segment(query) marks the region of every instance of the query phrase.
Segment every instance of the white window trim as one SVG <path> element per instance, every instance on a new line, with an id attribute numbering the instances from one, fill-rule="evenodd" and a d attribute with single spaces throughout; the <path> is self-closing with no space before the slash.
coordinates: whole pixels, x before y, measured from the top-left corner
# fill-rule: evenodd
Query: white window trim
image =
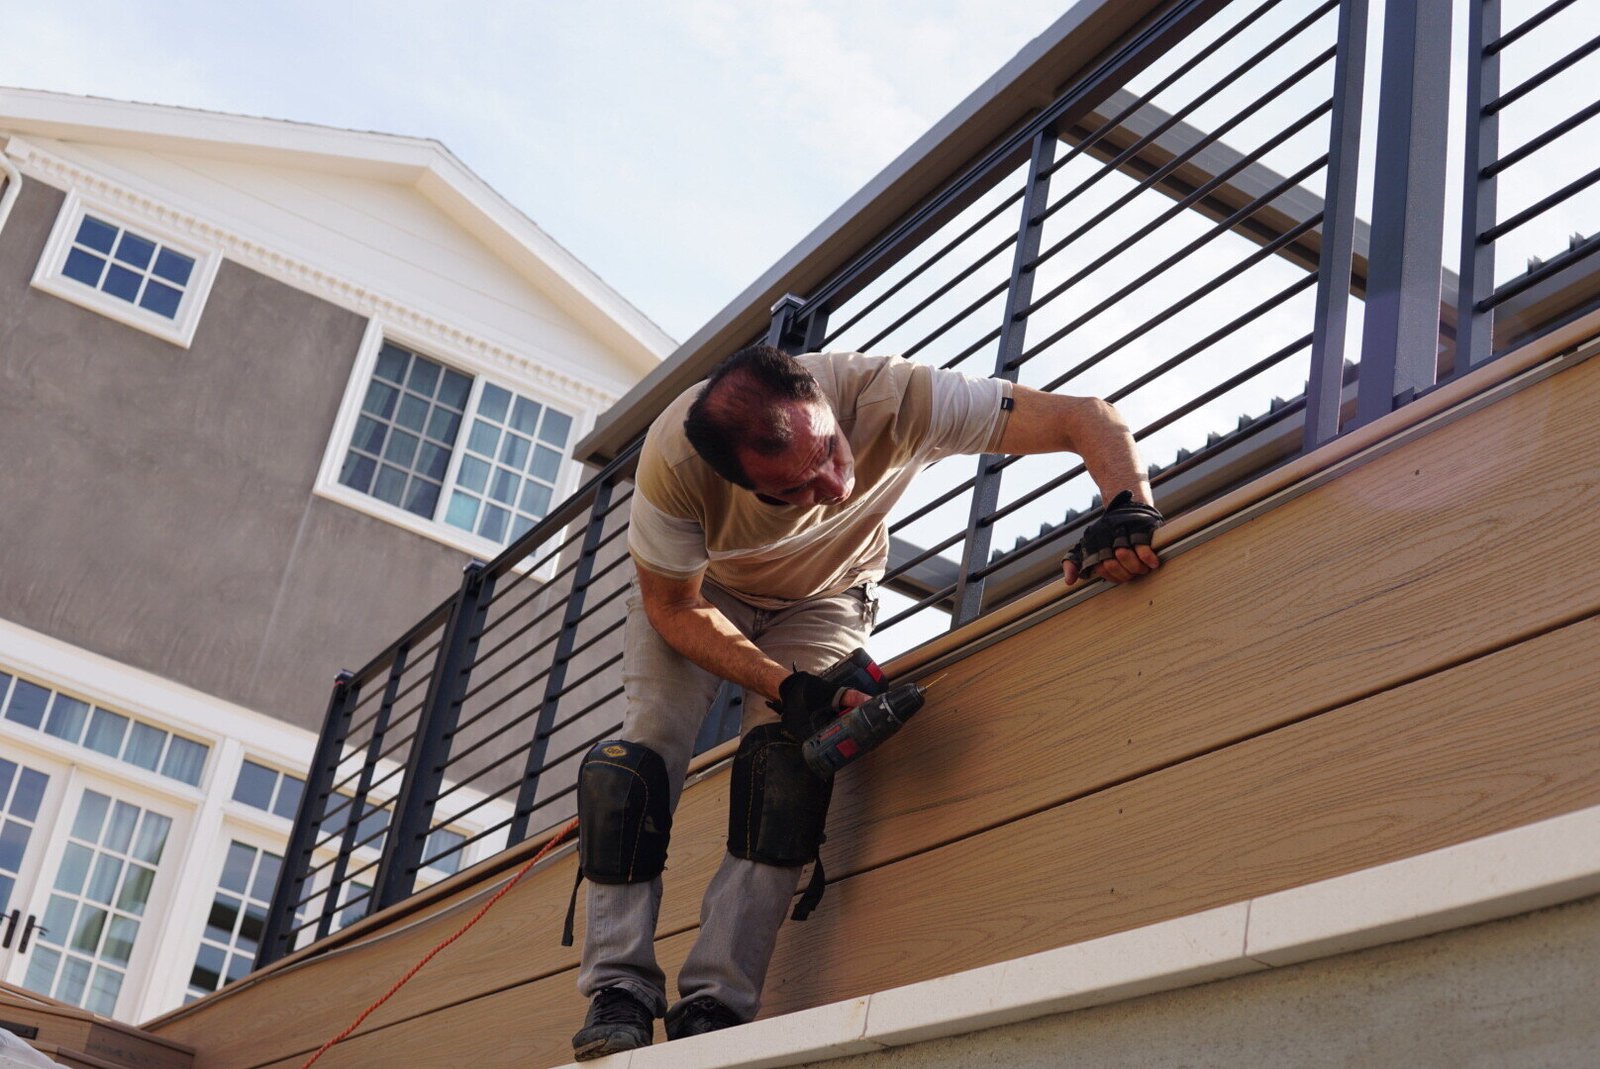
<path id="1" fill-rule="evenodd" d="M 32 279 L 33 287 L 186 349 L 190 347 L 222 258 L 220 250 L 201 246 L 145 218 L 132 216 L 72 189 L 68 193 L 46 243 Z M 195 266 L 185 290 L 175 320 L 165 317 L 63 275 L 62 271 L 83 215 L 92 214 L 195 258 Z"/>
<path id="2" fill-rule="evenodd" d="M 486 379 L 574 417 L 552 500 L 552 509 L 572 494 L 579 486 L 578 463 L 571 458 L 571 446 L 588 433 L 594 422 L 594 410 L 575 398 L 558 396 L 532 380 L 515 376 L 501 367 L 490 367 L 462 352 L 418 336 L 375 317 L 369 320 L 316 477 L 315 494 L 487 561 L 499 556 L 507 547 L 437 519 L 427 519 L 341 484 L 338 479 L 381 346 L 387 341 L 473 377 L 474 382 L 459 436 L 453 451 L 435 514 L 442 516 L 455 480 L 466 435 L 470 433 L 470 420 Z M 552 565 L 538 571 L 541 578 L 554 570 Z"/>

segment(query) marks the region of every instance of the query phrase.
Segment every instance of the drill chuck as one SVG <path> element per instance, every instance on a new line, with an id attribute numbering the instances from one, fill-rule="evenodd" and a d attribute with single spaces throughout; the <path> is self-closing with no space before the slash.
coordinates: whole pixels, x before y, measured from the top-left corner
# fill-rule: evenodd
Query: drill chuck
<path id="1" fill-rule="evenodd" d="M 839 769 L 875 748 L 896 731 L 924 704 L 925 687 L 909 682 L 893 688 L 847 711 L 820 729 L 802 744 L 802 755 L 809 768 L 821 778 L 831 778 Z"/>

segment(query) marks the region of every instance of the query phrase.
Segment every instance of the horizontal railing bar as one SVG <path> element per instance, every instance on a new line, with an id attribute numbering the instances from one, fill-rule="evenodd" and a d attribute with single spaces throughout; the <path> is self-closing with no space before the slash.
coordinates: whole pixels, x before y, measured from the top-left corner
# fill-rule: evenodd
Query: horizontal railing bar
<path id="1" fill-rule="evenodd" d="M 886 583 L 904 574 L 924 562 L 965 539 L 969 533 L 963 528 L 943 541 L 923 550 L 908 560 L 900 562 L 893 568 L 887 571 L 882 582 Z"/>
<path id="2" fill-rule="evenodd" d="M 475 770 L 466 777 L 451 784 L 430 800 L 430 804 L 436 804 L 469 787 L 491 773 L 500 770 L 509 762 L 527 753 L 535 743 L 531 739 L 499 756 L 493 761 Z M 499 797 L 511 789 L 514 784 L 495 793 L 485 792 L 487 798 L 492 799 Z"/>
<path id="3" fill-rule="evenodd" d="M 1600 48 L 1600 37 L 1595 37 L 1567 54 L 1484 106 L 1481 113 L 1486 116 L 1495 114 L 1590 55 Z"/>
<path id="4" fill-rule="evenodd" d="M 1533 286 L 1553 276 L 1563 273 L 1579 262 L 1587 259 L 1600 249 L 1600 234 L 1596 234 L 1555 258 L 1505 284 L 1475 306 L 1478 311 L 1488 311 Z"/>
<path id="5" fill-rule="evenodd" d="M 957 584 L 952 584 L 923 598 L 906 609 L 884 621 L 878 623 L 875 628 L 875 632 L 884 630 L 903 621 L 917 612 L 937 602 L 948 600 L 953 596 L 957 588 Z"/>
<path id="6" fill-rule="evenodd" d="M 1244 61 L 1235 69 L 1118 153 L 1093 174 L 1046 208 L 1035 221 L 1044 221 L 1085 193 L 1107 175 L 1117 171 L 1190 115 L 1277 53 L 1282 46 L 1301 34 L 1338 4 L 1339 0 L 1325 0 L 1325 2 Z M 1284 80 L 1273 92 L 1279 94 L 1327 59 L 1323 58 L 1311 62 Z M 1258 100 L 1252 106 L 1257 109 L 1266 101 Z M 1330 47 L 1324 56 L 1331 56 L 1335 49 Z M 1235 123 L 1242 121 L 1242 117 L 1236 117 Z"/>
<path id="7" fill-rule="evenodd" d="M 910 358 L 999 296 L 1005 293 L 1010 284 L 1009 278 L 990 289 L 922 338 L 905 349 L 903 355 Z M 972 352 L 968 350 L 951 363 L 958 363 Z M 987 335 L 985 340 L 978 343 L 979 348 L 988 340 Z M 998 328 L 993 336 L 998 338 Z M 1016 242 L 1013 236 L 1011 243 Z"/>
<path id="8" fill-rule="evenodd" d="M 1241 157 L 1226 169 L 1180 200 L 1171 205 L 1152 220 L 1043 295 L 1035 299 L 1022 313 L 1029 314 L 1094 273 L 1163 225 L 1198 203 L 1237 174 L 1292 138 L 1332 110 L 1332 100 L 1323 102 L 1249 154 Z M 1147 190 L 1171 173 L 1180 162 L 1186 162 L 1189 156 L 1180 156 L 1125 195 L 1113 208 L 1119 209 L 1136 195 Z M 1036 265 L 1042 263 L 1098 224 L 1104 216 L 1092 220 L 1064 238 L 1035 261 Z M 1203 145 L 1198 142 L 1193 151 L 1197 152 Z"/>
<path id="9" fill-rule="evenodd" d="M 1594 117 L 1600 113 L 1600 100 L 1596 100 L 1578 112 L 1554 126 L 1509 154 L 1482 169 L 1481 176 L 1485 178 L 1494 177 L 1525 159 Z"/>
<path id="10" fill-rule="evenodd" d="M 1166 373 L 1186 362 L 1195 355 L 1225 338 L 1314 285 L 1319 277 L 1317 272 L 1311 272 L 1223 326 L 1156 367 L 1107 395 L 1105 401 L 1115 404 Z"/>
<path id="11" fill-rule="evenodd" d="M 1557 0 L 1546 8 L 1531 16 L 1484 47 L 1484 56 L 1491 56 L 1518 40 L 1560 12 L 1573 4 L 1577 0 Z"/>
<path id="12" fill-rule="evenodd" d="M 1000 338 L 1002 331 L 1002 327 L 995 327 L 964 349 L 954 357 L 939 366 L 944 370 L 950 370 L 958 366 L 979 351 L 983 349 Z"/>
<path id="13" fill-rule="evenodd" d="M 1315 284 L 1318 276 L 1315 271 L 1288 286 L 1144 374 L 1105 395 L 1107 403 L 1115 404 L 1216 344 Z M 991 515 L 990 521 L 998 521 L 1039 496 L 1033 494 L 1009 504 Z M 996 463 L 995 470 L 1003 470 L 1023 458 L 1019 456 L 1010 456 Z M 1057 485 L 1061 485 L 1085 471 L 1080 465 L 1061 478 Z M 1051 391 L 1058 383 L 1046 388 Z"/>
<path id="14" fill-rule="evenodd" d="M 470 721 L 462 727 L 474 724 L 535 684 L 548 676 L 553 666 L 548 663 L 531 677 L 519 683 L 506 693 L 502 695 L 473 715 Z M 553 638 L 542 641 L 541 646 L 549 644 Z"/>
<path id="15" fill-rule="evenodd" d="M 1273 353 L 1209 390 L 1204 392 L 1133 433 L 1134 441 L 1140 441 L 1166 427 L 1287 358 L 1310 344 L 1311 335 L 1307 335 Z M 1086 467 L 1080 464 L 1061 475 L 1057 476 L 978 521 L 984 524 L 992 524 L 1085 473 Z M 974 578 L 985 574 L 982 569 L 977 569 Z"/>
<path id="16" fill-rule="evenodd" d="M 1235 226 L 1326 165 L 1329 154 L 1325 153 L 1293 175 L 1286 177 L 1271 189 L 1250 201 L 1192 241 L 1035 345 L 1031 346 L 1006 366 L 1008 370 L 1016 368 L 1098 316 L 1220 236 L 1233 230 Z M 1185 304 L 1201 297 L 1231 280 L 1244 268 L 1259 262 L 1305 233 L 1321 221 L 1323 213 L 1319 211 L 1275 240 L 1262 247 L 1244 261 L 1192 291 L 1185 300 Z M 1109 349 L 1079 365 L 1074 374 L 1097 363 Z"/>
<path id="17" fill-rule="evenodd" d="M 1029 118 L 942 187 L 940 192 L 902 218 L 900 222 L 867 246 L 813 292 L 802 310 L 802 315 L 830 307 L 836 295 L 868 274 L 881 258 L 897 248 L 912 235 L 936 221 L 940 215 L 1001 166 L 1025 152 L 1040 132 L 1051 128 L 1069 110 L 1079 103 L 1084 93 L 1107 80 L 1202 7 L 1201 3 L 1180 1 L 1130 37 L 1097 68 L 1097 73 L 1083 80 L 1057 98 L 1054 103 Z"/>
<path id="18" fill-rule="evenodd" d="M 492 837 L 505 830 L 513 821 L 515 817 L 508 817 L 491 825 L 486 826 L 475 833 L 465 836 L 458 849 L 463 849 L 476 843 Z M 457 819 L 463 814 L 458 814 Z"/>
<path id="19" fill-rule="evenodd" d="M 551 547 L 539 560 L 520 568 L 514 568 L 509 571 L 515 576 L 511 581 L 497 586 L 485 606 L 491 608 L 499 601 L 536 576 L 537 572 L 552 560 L 559 559 L 560 555 L 581 538 L 580 532 Z"/>
<path id="20" fill-rule="evenodd" d="M 970 491 L 976 483 L 975 475 L 947 491 L 902 518 L 898 519 L 888 526 L 888 533 L 893 535 L 942 506 Z"/>
<path id="21" fill-rule="evenodd" d="M 553 633 L 489 676 L 479 679 L 463 696 L 463 705 L 511 672 L 523 667 L 526 663 L 545 647 L 556 641 L 557 633 Z M 473 715 L 472 719 L 457 726 L 463 727 L 481 717 L 487 709 Z M 484 658 L 475 664 L 475 668 L 481 666 L 488 658 Z M 517 634 L 519 635 L 528 628 L 524 627 Z M 526 627 L 532 627 L 532 622 Z"/>
<path id="22" fill-rule="evenodd" d="M 1480 243 L 1490 243 L 1539 216 L 1600 180 L 1600 166 L 1586 174 L 1484 232 L 1478 239 Z"/>
<path id="23" fill-rule="evenodd" d="M 959 246 L 1021 200 L 1026 190 L 1018 189 L 977 220 L 921 264 L 824 337 L 822 345 L 826 346 L 834 341 L 866 316 L 897 294 L 909 284 Z"/>
<path id="24" fill-rule="evenodd" d="M 1319 211 L 1297 226 L 1243 260 L 1216 278 L 1196 288 L 1169 305 L 1164 310 L 1115 340 L 1050 383 L 1048 388 L 1051 392 L 1191 306 L 1193 302 L 1216 288 L 1229 282 L 1276 253 L 1278 249 L 1290 243 L 1322 221 L 1323 213 Z"/>
<path id="25" fill-rule="evenodd" d="M 881 331 L 863 344 L 862 351 L 870 351 L 896 330 L 992 261 L 996 257 L 1014 246 L 1017 240 L 1016 234 L 1011 234 L 966 267 Z"/>
<path id="26" fill-rule="evenodd" d="M 553 696 L 557 698 L 564 697 L 623 659 L 623 653 L 619 651 L 613 656 L 608 658 L 593 669 L 565 685 Z M 608 634 L 623 626 L 626 620 L 617 620 L 605 630 Z"/>
<path id="27" fill-rule="evenodd" d="M 541 733 L 540 738 L 550 739 L 554 734 L 579 720 L 584 716 L 606 704 L 624 693 L 624 688 L 619 686 L 560 722 L 553 723 L 548 731 Z"/>
<path id="28" fill-rule="evenodd" d="M 1277 6 L 1283 0 L 1267 0 L 1265 2 L 1176 68 L 1143 95 L 1136 98 L 1114 115 L 1106 119 L 1043 172 L 1044 176 L 1051 177 L 1078 156 L 1100 142 L 1106 134 L 1117 128 L 1128 118 L 1151 103 L 1155 98 L 1224 47 Z"/>
<path id="29" fill-rule="evenodd" d="M 623 727 L 620 720 L 548 762 L 540 769 L 541 777 L 546 773 L 574 757 L 591 749 L 596 742 L 615 735 Z M 621 694 L 620 687 L 615 693 Z"/>
<path id="30" fill-rule="evenodd" d="M 511 618 L 540 596 L 558 587 L 562 581 L 575 571 L 577 564 L 575 560 L 551 574 L 547 580 L 535 589 L 530 590 L 523 599 L 509 608 L 497 614 L 494 621 L 486 626 L 476 637 L 480 639 L 497 626 L 500 622 Z"/>

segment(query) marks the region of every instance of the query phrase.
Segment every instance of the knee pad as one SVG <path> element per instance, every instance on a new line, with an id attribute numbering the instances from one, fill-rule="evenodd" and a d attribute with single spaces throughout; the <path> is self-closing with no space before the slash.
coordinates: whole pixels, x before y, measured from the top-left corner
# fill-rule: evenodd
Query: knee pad
<path id="1" fill-rule="evenodd" d="M 780 724 L 761 724 L 747 732 L 734 759 L 731 777 L 728 851 L 737 857 L 780 866 L 802 865 L 817 858 L 833 785 L 810 772 L 801 755 L 801 744 L 786 734 Z"/>
<path id="2" fill-rule="evenodd" d="M 664 870 L 672 818 L 669 802 L 670 787 L 664 759 L 651 748 L 618 739 L 598 742 L 584 758 L 578 773 L 579 853 L 581 876 L 605 884 L 650 882 Z"/>

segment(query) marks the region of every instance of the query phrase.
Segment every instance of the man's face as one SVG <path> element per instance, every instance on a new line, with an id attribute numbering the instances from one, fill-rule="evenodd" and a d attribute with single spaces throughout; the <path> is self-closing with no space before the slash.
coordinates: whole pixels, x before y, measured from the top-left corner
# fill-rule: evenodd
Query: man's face
<path id="1" fill-rule="evenodd" d="M 777 456 L 765 457 L 745 449 L 740 452 L 740 461 L 758 496 L 770 502 L 794 506 L 835 505 L 843 503 L 854 489 L 853 453 L 831 410 L 826 404 L 793 403 L 788 406 L 796 433 L 792 447 Z"/>

